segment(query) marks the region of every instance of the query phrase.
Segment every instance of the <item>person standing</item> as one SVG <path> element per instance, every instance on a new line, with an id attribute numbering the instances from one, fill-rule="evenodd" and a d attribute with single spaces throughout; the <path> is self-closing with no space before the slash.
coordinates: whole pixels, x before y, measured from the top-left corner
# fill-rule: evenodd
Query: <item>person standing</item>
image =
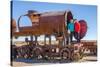
<path id="1" fill-rule="evenodd" d="M 74 28 L 75 34 L 77 38 L 77 42 L 80 43 L 80 24 L 77 20 L 76 18 L 74 21 Z"/>
<path id="2" fill-rule="evenodd" d="M 74 23 L 72 18 L 68 24 L 68 35 L 69 33 L 68 37 L 67 42 L 68 40 L 68 44 L 72 43 L 73 41 L 74 29 Z"/>

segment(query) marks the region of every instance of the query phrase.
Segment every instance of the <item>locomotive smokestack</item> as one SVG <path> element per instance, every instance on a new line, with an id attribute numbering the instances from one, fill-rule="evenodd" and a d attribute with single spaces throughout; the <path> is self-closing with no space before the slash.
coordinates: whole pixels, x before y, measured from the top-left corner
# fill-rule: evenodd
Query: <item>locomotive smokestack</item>
<path id="1" fill-rule="evenodd" d="M 28 10 L 28 14 L 38 13 L 37 12 L 36 10 Z"/>

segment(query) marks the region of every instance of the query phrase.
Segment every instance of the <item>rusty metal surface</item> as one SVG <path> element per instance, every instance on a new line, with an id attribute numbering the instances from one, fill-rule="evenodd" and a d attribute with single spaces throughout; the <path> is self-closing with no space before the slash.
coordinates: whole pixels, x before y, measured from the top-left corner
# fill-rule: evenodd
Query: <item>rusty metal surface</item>
<path id="1" fill-rule="evenodd" d="M 13 18 L 11 21 L 12 25 L 11 23 L 12 32 L 15 32 L 17 30 L 16 27 L 17 29 L 16 22 Z"/>
<path id="2" fill-rule="evenodd" d="M 20 32 L 13 32 L 15 33 L 12 35 L 16 36 L 23 36 L 26 35 L 24 36 L 29 35 L 40 35 L 45 34 L 50 35 L 55 33 L 64 32 L 66 28 L 65 27 L 65 21 L 69 21 L 65 19 L 70 19 L 74 16 L 70 15 L 71 14 L 70 10 L 69 12 L 65 11 L 54 11 L 56 12 L 51 12 L 37 13 L 31 13 L 26 15 L 30 18 L 30 19 L 32 23 L 32 26 L 28 26 L 20 27 L 21 26 L 18 27 L 19 31 Z M 68 15 L 70 16 L 67 16 Z M 68 18 L 65 18 L 66 17 Z M 19 24 L 20 26 L 20 23 Z"/>
<path id="3" fill-rule="evenodd" d="M 41 34 L 52 34 L 56 32 L 63 32 L 63 28 L 65 27 L 65 12 L 57 12 L 59 13 L 53 12 L 55 13 L 51 12 L 52 13 L 47 12 L 49 13 L 43 13 L 40 17 L 40 30 Z"/>

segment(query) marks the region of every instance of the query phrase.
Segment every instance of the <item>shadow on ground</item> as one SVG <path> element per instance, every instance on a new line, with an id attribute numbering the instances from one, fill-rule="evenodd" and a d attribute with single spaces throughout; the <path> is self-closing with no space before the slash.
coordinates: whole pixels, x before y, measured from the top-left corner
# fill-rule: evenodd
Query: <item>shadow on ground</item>
<path id="1" fill-rule="evenodd" d="M 43 59 L 23 59 L 19 58 L 21 59 L 16 59 L 13 61 L 17 62 L 21 62 L 30 63 L 34 63 L 32 64 L 37 63 L 70 63 L 72 61 L 61 59 L 62 60 L 56 59 L 49 59 L 51 60 Z"/>

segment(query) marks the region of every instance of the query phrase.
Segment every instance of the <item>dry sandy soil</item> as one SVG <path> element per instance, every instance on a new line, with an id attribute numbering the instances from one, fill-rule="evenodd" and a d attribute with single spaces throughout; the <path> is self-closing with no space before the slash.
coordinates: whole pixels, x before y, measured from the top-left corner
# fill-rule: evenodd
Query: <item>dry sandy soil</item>
<path id="1" fill-rule="evenodd" d="M 54 64 L 52 63 L 31 63 L 19 62 L 13 61 L 13 67 L 26 66 L 34 66 L 41 65 L 45 65 Z M 84 57 L 78 61 L 76 62 L 75 61 L 73 62 L 70 63 L 76 63 L 87 62 L 96 62 L 97 61 L 97 57 L 95 56 L 88 56 Z"/>

